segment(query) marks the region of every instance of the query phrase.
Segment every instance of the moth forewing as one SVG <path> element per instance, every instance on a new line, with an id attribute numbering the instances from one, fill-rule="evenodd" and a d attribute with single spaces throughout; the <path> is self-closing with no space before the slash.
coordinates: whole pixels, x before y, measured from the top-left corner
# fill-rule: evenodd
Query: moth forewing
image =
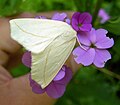
<path id="1" fill-rule="evenodd" d="M 31 51 L 32 58 L 32 62 L 31 71 L 32 79 L 36 81 L 37 83 L 41 85 L 42 88 L 45 88 L 53 79 L 57 74 L 69 56 L 75 44 L 76 40 L 76 31 L 73 30 L 71 26 L 64 22 L 54 20 L 44 19 L 38 19 L 27 18 L 23 19 L 14 19 L 10 21 L 11 33 L 11 37 L 28 50 Z"/>

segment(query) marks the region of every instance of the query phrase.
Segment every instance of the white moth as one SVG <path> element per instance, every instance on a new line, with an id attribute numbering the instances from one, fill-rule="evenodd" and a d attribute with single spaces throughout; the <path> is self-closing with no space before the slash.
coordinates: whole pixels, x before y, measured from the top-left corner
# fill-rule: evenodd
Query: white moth
<path id="1" fill-rule="evenodd" d="M 37 83 L 41 85 L 42 88 L 45 88 L 53 79 L 59 71 L 69 56 L 74 47 L 74 46 L 76 42 L 76 31 L 73 30 L 71 26 L 64 22 L 54 20 L 44 19 L 39 19 L 25 18 L 23 19 L 16 19 L 10 20 L 11 36 L 12 38 L 24 47 L 29 51 L 31 51 L 32 58 L 31 75 L 32 79 L 36 81 Z"/>

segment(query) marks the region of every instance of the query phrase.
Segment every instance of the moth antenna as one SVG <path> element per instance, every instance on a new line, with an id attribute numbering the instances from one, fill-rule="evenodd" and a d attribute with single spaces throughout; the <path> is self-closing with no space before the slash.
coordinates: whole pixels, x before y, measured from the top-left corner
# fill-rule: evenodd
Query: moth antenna
<path id="1" fill-rule="evenodd" d="M 80 44 L 82 43 L 78 42 L 80 46 L 83 50 L 88 51 Z"/>
<path id="2" fill-rule="evenodd" d="M 79 44 L 79 45 L 83 50 L 87 51 L 88 50 L 84 48 L 78 40 L 78 37 L 77 40 Z"/>

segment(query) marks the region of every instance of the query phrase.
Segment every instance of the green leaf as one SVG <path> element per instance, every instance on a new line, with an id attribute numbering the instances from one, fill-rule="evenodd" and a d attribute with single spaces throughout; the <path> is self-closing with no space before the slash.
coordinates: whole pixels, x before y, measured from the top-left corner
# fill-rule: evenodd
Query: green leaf
<path id="1" fill-rule="evenodd" d="M 5 5 L 7 1 L 8 0 L 0 0 L 0 9 L 2 9 Z"/>
<path id="2" fill-rule="evenodd" d="M 73 0 L 77 8 L 77 12 L 78 11 L 82 12 L 85 11 L 86 7 L 86 3 L 85 5 L 86 1 L 87 0 Z"/>
<path id="3" fill-rule="evenodd" d="M 22 0 L 1 0 L 0 3 L 1 3 L 0 6 L 0 16 L 10 16 L 18 13 L 19 11 L 20 13 L 19 8 L 22 2 Z"/>
<path id="4" fill-rule="evenodd" d="M 16 68 L 12 69 L 11 74 L 13 77 L 18 77 L 26 74 L 31 71 L 30 70 L 30 69 L 22 64 L 21 64 Z"/>
<path id="5" fill-rule="evenodd" d="M 94 10 L 93 7 L 96 1 L 97 0 L 73 0 L 75 5 L 77 9 L 77 11 L 84 12 L 88 12 L 92 14 L 93 10 Z"/>
<path id="6" fill-rule="evenodd" d="M 120 17 L 114 17 L 116 18 L 112 18 L 104 24 L 103 23 L 103 28 L 104 28 L 110 32 L 116 35 L 120 35 Z"/>

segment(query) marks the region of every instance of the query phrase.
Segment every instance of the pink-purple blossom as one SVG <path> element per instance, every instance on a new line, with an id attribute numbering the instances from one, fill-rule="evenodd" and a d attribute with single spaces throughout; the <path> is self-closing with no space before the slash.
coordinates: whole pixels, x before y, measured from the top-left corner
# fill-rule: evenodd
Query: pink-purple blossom
<path id="1" fill-rule="evenodd" d="M 70 24 L 71 21 L 70 20 L 66 13 L 62 12 L 64 13 L 55 13 L 52 17 L 51 19 L 54 20 L 66 22 L 66 23 Z M 39 19 L 47 19 L 47 17 L 43 16 L 37 16 L 34 18 Z"/>
<path id="2" fill-rule="evenodd" d="M 110 40 L 110 38 L 106 36 L 107 32 L 107 30 L 103 29 L 96 29 L 98 30 L 93 29 L 89 32 L 81 32 L 77 35 L 78 39 L 78 40 L 81 44 L 83 48 L 84 46 L 84 49 L 80 47 L 75 48 L 73 52 L 74 57 L 75 61 L 79 64 L 81 64 L 85 66 L 88 66 L 92 64 L 92 63 L 97 67 L 101 68 L 104 67 L 105 63 L 106 61 L 107 63 L 107 60 L 111 59 L 111 55 L 110 54 L 106 49 L 107 49 L 113 46 L 114 42 L 115 41 L 111 38 Z"/>
<path id="3" fill-rule="evenodd" d="M 54 20 L 63 21 L 69 24 L 70 24 L 70 20 L 67 15 L 66 13 L 55 13 L 52 17 L 51 19 Z"/>
<path id="4" fill-rule="evenodd" d="M 61 97 L 64 93 L 66 89 L 66 85 L 68 84 L 72 77 L 72 72 L 70 68 L 65 65 L 63 65 L 63 67 L 61 69 L 52 81 L 46 88 L 42 89 L 40 85 L 33 80 L 32 79 L 30 74 L 29 78 L 30 82 L 30 86 L 32 87 L 32 91 L 37 94 L 41 94 L 45 92 L 49 95 L 48 96 L 52 97 L 53 98 L 57 98 Z M 28 52 L 25 52 L 23 56 L 22 61 L 27 67 L 31 67 L 31 53 L 27 51 Z"/>
<path id="5" fill-rule="evenodd" d="M 66 85 L 68 84 L 72 77 L 72 71 L 68 67 L 64 65 L 56 76 L 53 80 L 46 88 L 42 89 L 40 85 L 35 82 L 35 81 L 31 79 L 31 75 L 29 78 L 30 82 L 30 86 L 32 87 L 32 91 L 38 94 L 41 94 L 45 92 L 49 95 L 47 96 L 49 96 L 53 98 L 57 98 L 61 97 L 64 93 L 66 89 Z M 57 81 L 56 79 L 57 77 Z M 63 73 L 60 73 L 61 72 Z"/>
<path id="6" fill-rule="evenodd" d="M 22 59 L 22 63 L 29 68 L 31 68 L 31 52 L 27 51 L 23 54 Z"/>
<path id="7" fill-rule="evenodd" d="M 90 31 L 92 27 L 91 23 L 92 21 L 92 17 L 89 13 L 85 12 L 83 13 L 75 12 L 72 17 L 71 23 L 74 30 L 76 30 L 78 33 L 78 31 L 82 31 L 89 32 Z"/>
<path id="8" fill-rule="evenodd" d="M 99 15 L 97 16 L 101 18 L 100 23 L 104 23 L 110 19 L 110 17 L 106 12 L 104 9 L 100 9 L 98 14 Z"/>

